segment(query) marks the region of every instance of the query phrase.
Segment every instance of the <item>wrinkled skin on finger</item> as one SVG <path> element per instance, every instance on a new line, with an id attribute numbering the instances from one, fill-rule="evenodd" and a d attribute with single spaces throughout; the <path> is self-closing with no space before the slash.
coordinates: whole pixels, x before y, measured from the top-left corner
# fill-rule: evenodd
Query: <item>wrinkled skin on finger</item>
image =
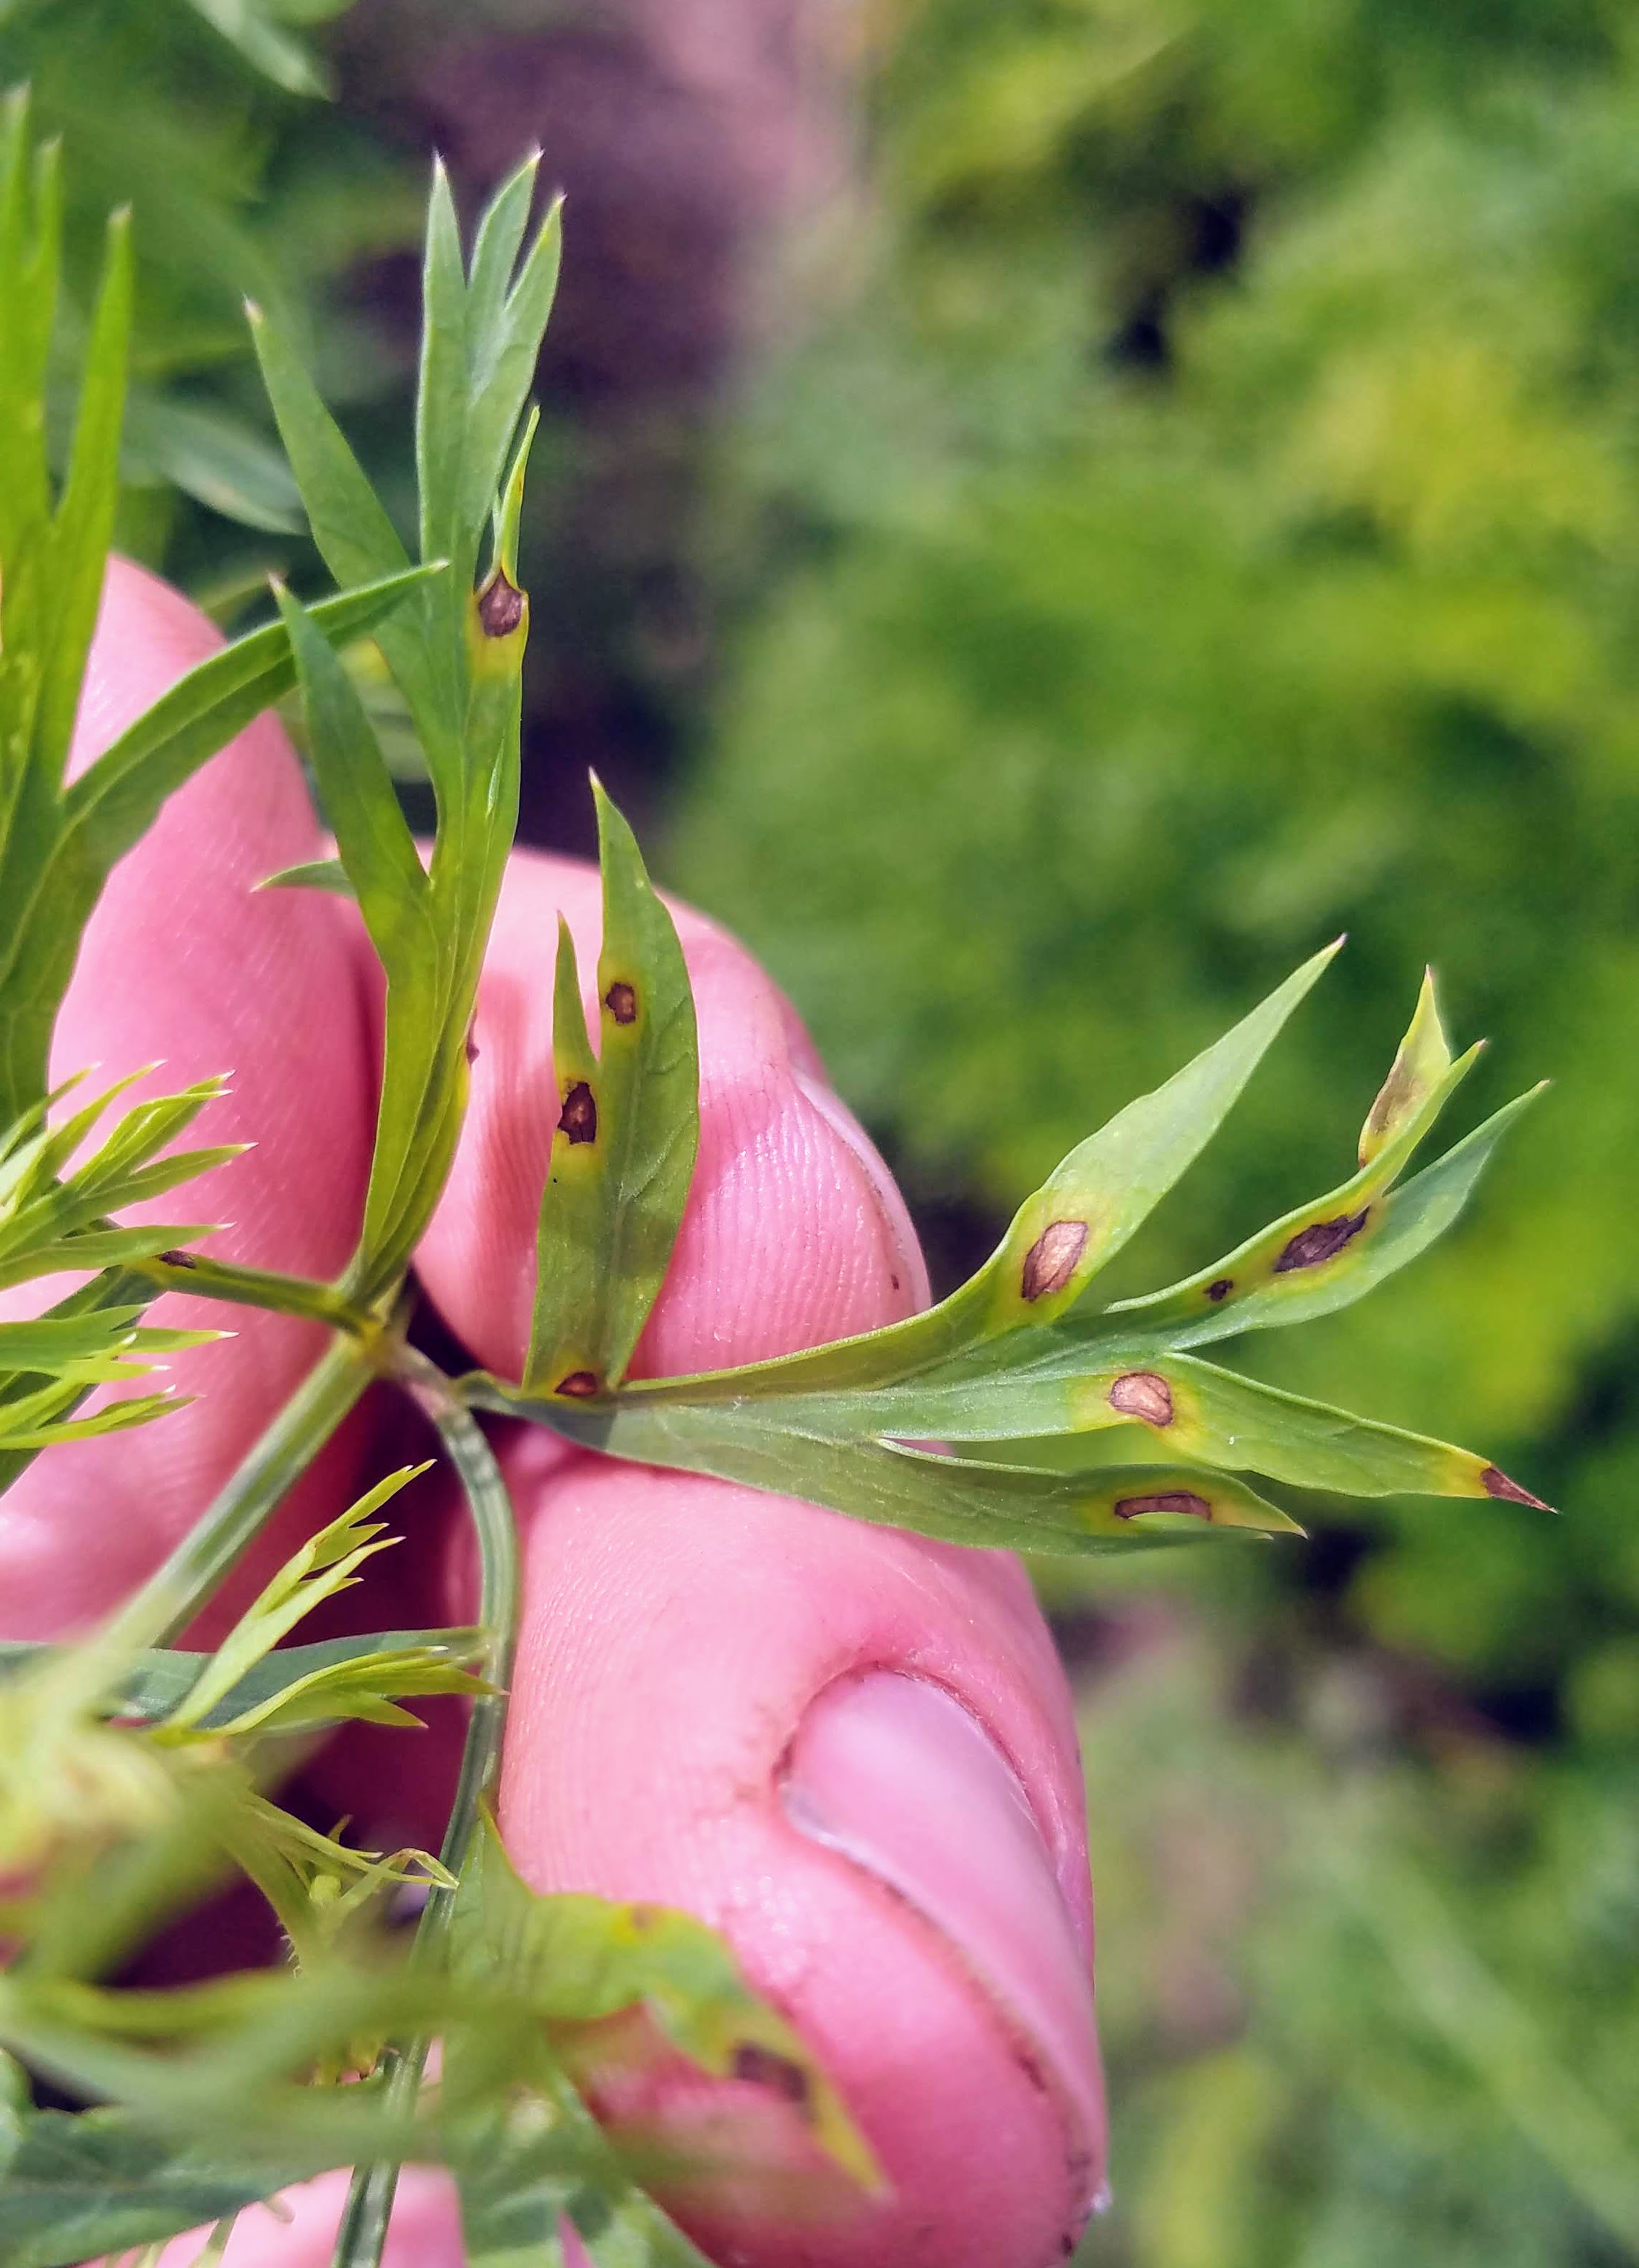
<path id="1" fill-rule="evenodd" d="M 1102 2178 L 1104 2114 L 1090 2002 L 1091 1926 L 1079 1765 L 1065 1681 L 1021 1568 L 1004 1555 L 969 1552 L 701 1478 L 612 1465 L 516 1429 L 498 1436 L 523 1534 L 526 1602 L 500 1805 L 503 1835 L 531 1884 L 683 1905 L 726 1932 L 747 1972 L 817 2050 L 890 2177 L 887 2194 L 867 2198 L 824 2167 L 793 2093 L 757 2073 L 712 2088 L 659 2051 L 587 2075 L 601 2111 L 639 2133 L 741 2139 L 736 2162 L 668 2199 L 712 2257 L 757 2268 L 1045 2268 L 1073 2239 Z M 104 903 L 77 977 L 63 1045 L 100 1056 L 108 1076 L 162 1053 L 172 1076 L 234 1066 L 240 1078 L 217 1123 L 260 1145 L 220 1176 L 237 1258 L 328 1273 L 345 1256 L 361 1203 L 373 1105 L 372 973 L 351 910 L 314 894 L 250 894 L 262 873 L 314 853 L 314 825 L 277 726 L 263 719 L 180 796 Z M 794 1013 L 732 939 L 678 908 L 701 1029 L 701 1150 L 678 1248 L 634 1366 L 658 1373 L 751 1359 L 874 1326 L 923 1302 L 927 1282 L 904 1208 L 869 1143 L 835 1096 Z M 447 1327 L 481 1362 L 516 1377 L 528 1327 L 536 1209 L 558 1105 L 550 1050 L 552 949 L 561 908 L 590 971 L 599 942 L 596 877 L 572 863 L 520 854 L 509 872 L 478 1003 L 471 1111 L 453 1177 L 417 1266 Z M 31 1477 L 37 1528 L 80 1542 L 122 1528 L 118 1572 L 90 1579 L 41 1542 L 15 1557 L 9 1616 L 35 1631 L 72 1626 L 129 1586 L 191 1518 L 314 1352 L 302 1326 L 235 1312 L 239 1339 L 177 1360 L 178 1380 L 210 1395 L 73 1480 Z M 132 570 L 114 571 L 82 731 L 106 733 L 129 682 L 129 715 L 190 659 L 181 603 Z M 262 2213 L 229 2257 L 299 2268 L 331 2193 L 316 2184 L 289 2229 Z M 341 1502 L 357 1433 L 311 1481 L 298 1514 L 311 1523 Z M 435 1562 L 447 1613 L 469 1605 L 470 1572 L 457 1523 Z M 181 982 L 144 972 L 167 961 L 208 973 L 207 1010 Z M 441 2267 L 451 2225 L 434 2215 L 412 2257 Z M 415 2174 L 401 2216 L 439 2194 L 440 2176 Z M 417 1742 L 392 1735 L 398 1771 L 417 1771 Z"/>

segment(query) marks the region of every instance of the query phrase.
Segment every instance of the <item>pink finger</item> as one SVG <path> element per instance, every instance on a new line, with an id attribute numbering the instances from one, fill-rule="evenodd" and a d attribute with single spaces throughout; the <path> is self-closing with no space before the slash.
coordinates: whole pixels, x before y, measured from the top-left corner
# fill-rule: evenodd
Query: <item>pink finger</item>
<path id="1" fill-rule="evenodd" d="M 233 1092 L 203 1113 L 189 1144 L 252 1140 L 255 1149 L 147 1208 L 153 1217 L 229 1223 L 204 1248 L 225 1258 L 316 1275 L 331 1275 L 346 1261 L 360 1213 L 373 1113 L 368 1017 L 344 909 L 315 893 L 255 891 L 269 873 L 316 855 L 320 836 L 299 766 L 277 721 L 265 716 L 242 733 L 167 804 L 146 837 L 116 869 L 92 919 L 55 1035 L 51 1067 L 55 1081 L 94 1065 L 80 1095 L 155 1060 L 161 1064 L 132 1094 L 166 1093 L 210 1073 L 233 1072 Z M 51 1451 L 0 1502 L 0 1624 L 8 1636 L 50 1636 L 85 1626 L 147 1574 L 199 1513 L 321 1351 L 322 1334 L 293 1320 L 167 1294 L 150 1312 L 154 1322 L 233 1328 L 235 1337 L 173 1358 L 169 1380 L 198 1400 L 155 1426 Z M 79 771 L 159 694 L 221 643 L 212 627 L 183 598 L 143 570 L 111 560 L 70 762 Z M 344 1447 L 314 1469 L 288 1514 L 293 1523 L 346 1486 Z M 32 1312 L 70 1288 L 61 1278 L 11 1295 L 5 1312 Z"/>
<path id="2" fill-rule="evenodd" d="M 893 2183 L 892 2198 L 869 2206 L 833 2189 L 789 2217 L 778 2194 L 722 2185 L 672 2200 L 711 2252 L 768 2268 L 1040 2267 L 1084 2219 L 1102 2176 L 1104 2116 L 1089 1997 L 1091 1923 L 1074 1727 L 1052 1648 L 1017 1565 L 705 1480 L 557 1457 L 529 1439 L 508 1458 L 508 1476 L 527 1521 L 525 1616 L 500 1803 L 504 1834 L 533 1885 L 685 1907 L 727 1934 L 751 1982 L 795 2022 L 838 2085 Z M 646 2080 L 614 2087 L 599 2106 L 627 2124 L 687 2119 L 694 2083 L 667 2066 Z M 784 2117 L 789 2165 L 809 2168 L 800 2106 Z M 747 2134 L 766 2132 L 764 2107 L 746 2099 Z"/>
<path id="3" fill-rule="evenodd" d="M 799 2105 L 754 2062 L 735 2087 L 708 2090 L 673 2058 L 604 2073 L 595 2088 L 606 2115 L 679 2139 L 717 2131 L 727 2105 L 749 2154 L 807 2184 L 725 2176 L 671 2192 L 676 2208 L 717 2255 L 767 2268 L 865 2268 L 936 2260 L 946 2268 L 1037 2268 L 1081 2225 L 1102 2176 L 1104 2115 L 1088 1982 L 1091 1948 L 1079 1763 L 1064 1680 L 1021 1569 L 1005 1555 L 963 1552 L 708 1481 L 568 1457 L 543 1435 L 513 1443 L 506 1466 L 525 1523 L 527 1594 L 501 1806 L 509 1847 L 533 1884 L 685 1906 L 727 1932 L 752 1981 L 794 2019 L 838 2084 L 894 2183 L 890 2199 L 871 2203 L 822 2180 Z M 925 1294 L 903 1207 L 875 1154 L 834 1098 L 791 1010 L 731 939 L 682 912 L 701 1027 L 701 1157 L 677 1253 L 639 1354 L 656 1371 L 740 1361 L 874 1326 Z M 558 904 L 574 926 L 583 969 L 596 958 L 596 885 L 582 869 L 532 859 L 511 875 L 479 1007 L 472 1119 L 451 1195 L 421 1255 L 425 1281 L 479 1356 L 515 1376 L 527 1329 L 535 1211 L 558 1101 L 550 1065 L 548 971 Z"/>
<path id="4" fill-rule="evenodd" d="M 248 2207 L 237 2220 L 223 2255 L 225 2268 L 329 2268 L 351 2175 L 342 2169 L 287 2190 L 272 2204 Z M 461 2268 L 464 2259 L 454 2185 L 447 2175 L 429 2168 L 410 2167 L 402 2170 L 382 2256 L 382 2268 Z M 203 2227 L 171 2242 L 161 2255 L 160 2268 L 191 2268 L 210 2231 Z M 565 2248 L 566 2268 L 590 2268 L 572 2231 Z"/>

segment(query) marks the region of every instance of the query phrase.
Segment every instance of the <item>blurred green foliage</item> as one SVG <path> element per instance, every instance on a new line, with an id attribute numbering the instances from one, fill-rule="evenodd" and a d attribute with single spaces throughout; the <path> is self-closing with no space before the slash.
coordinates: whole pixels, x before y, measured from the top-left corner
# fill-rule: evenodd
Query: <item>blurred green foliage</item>
<path id="1" fill-rule="evenodd" d="M 1639 1534 L 1624 1504 L 1621 1384 L 1639 1266 L 1630 1151 L 1639 1106 L 1634 850 L 1639 812 L 1639 58 L 1556 5 L 1439 18 L 1380 4 L 1317 11 L 1060 4 L 998 13 L 944 0 L 916 16 L 884 72 L 872 249 L 836 309 L 762 389 L 748 451 L 763 550 L 715 749 L 697 774 L 677 838 L 678 879 L 743 930 L 794 988 L 846 1090 L 922 1179 L 957 1176 L 1000 1209 L 1067 1148 L 1077 1128 L 1170 1070 L 1307 947 L 1347 927 L 1352 943 L 1244 1119 L 1237 1171 L 1175 1210 L 1163 1265 L 1185 1265 L 1333 1172 L 1432 958 L 1458 1042 L 1492 1028 L 1502 1062 L 1475 1082 L 1474 1110 L 1528 1076 L 1560 1082 L 1473 1222 L 1436 1263 L 1305 1345 L 1259 1351 L 1295 1386 L 1356 1372 L 1379 1413 L 1480 1434 L 1577 1507 L 1569 1528 L 1417 1517 L 1368 1580 L 1377 1629 L 1507 1681 L 1554 1676 L 1601 1616 L 1627 1630 L 1639 1604 Z"/>
<path id="2" fill-rule="evenodd" d="M 1639 2255 L 1639 1834 L 1629 1756 L 1589 1750 L 1544 1773 L 1527 1753 L 1443 1734 L 1438 1771 L 1410 1760 L 1384 1683 L 1362 1658 L 1336 1654 L 1312 1669 L 1291 1722 L 1248 1720 L 1239 1652 L 1183 1624 L 1091 1693 L 1084 1715 L 1100 1911 L 1102 2024 L 1112 2069 L 1114 2213 L 1089 2234 L 1086 2263 L 1158 2268 L 1383 2268 L 1607 2267 Z"/>
<path id="3" fill-rule="evenodd" d="M 17 0 L 0 11 L 0 85 L 30 84 L 40 134 L 62 138 L 67 195 L 68 284 L 58 398 L 67 408 L 104 217 L 112 207 L 132 206 L 139 269 L 134 377 L 122 466 L 122 548 L 165 567 L 225 613 L 289 555 L 306 525 L 258 384 L 241 303 L 249 293 L 304 337 L 316 329 L 327 374 L 349 381 L 331 390 L 366 401 L 401 375 L 377 328 L 339 288 L 357 261 L 414 245 L 422 185 L 415 172 L 324 99 L 329 77 L 311 46 L 309 29 L 344 11 L 351 0 Z"/>
<path id="4" fill-rule="evenodd" d="M 1264 1375 L 1481 1443 L 1566 1510 L 1559 1523 L 1504 1507 L 1308 1508 L 1316 1546 L 1190 1583 L 1207 1636 L 1167 1653 L 1139 1760 L 1123 1711 L 1089 1717 L 1113 2092 L 1126 2127 L 1115 2218 L 1089 2236 L 1087 2257 L 1161 2268 L 1639 2260 L 1635 1765 L 1639 1764 L 1639 1216 L 1633 1201 L 1639 1069 L 1639 21 L 1628 9 L 1557 0 L 1421 10 L 1392 1 L 925 0 L 888 12 L 868 108 L 869 186 L 808 257 L 818 298 L 744 409 L 721 545 L 741 616 L 717 720 L 677 816 L 673 876 L 747 937 L 793 991 L 839 1079 L 924 1198 L 973 1197 L 999 1217 L 1088 1123 L 1164 1075 L 1303 952 L 1345 928 L 1351 942 L 1208 1173 L 1175 1200 L 1134 1272 L 1181 1272 L 1333 1176 L 1430 958 L 1458 1039 L 1498 1035 L 1467 1108 L 1545 1072 L 1557 1084 L 1451 1244 L 1381 1295 L 1295 1344 L 1248 1344 Z M 1333 1836 L 1332 1774 L 1308 1725 L 1340 1678 L 1360 1685 L 1387 1724 L 1350 1837 Z M 1169 2032 L 1165 2007 L 1192 1916 L 1219 1939 L 1237 1982 L 1215 2033 Z M 1248 1866 L 1289 1843 L 1337 1859 L 1232 1895 L 1216 1883 L 1212 1819 L 1224 1811 Z M 1569 2073 L 1605 2120 L 1575 2166 L 1525 2111 Z M 1532 2012 L 1512 2079 L 1467 1966 Z M 1397 1959 L 1389 1912 L 1436 1918 L 1445 1952 Z M 1152 1816 L 1170 1806 L 1183 1821 L 1181 1854 L 1135 1873 Z M 1461 1792 L 1476 1777 L 1504 1788 L 1480 1824 Z"/>

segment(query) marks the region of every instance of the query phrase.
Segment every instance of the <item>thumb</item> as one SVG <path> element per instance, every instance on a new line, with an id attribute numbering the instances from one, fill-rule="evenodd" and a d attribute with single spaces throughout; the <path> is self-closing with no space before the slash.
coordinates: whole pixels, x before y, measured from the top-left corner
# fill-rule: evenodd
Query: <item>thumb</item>
<path id="1" fill-rule="evenodd" d="M 732 2133 L 731 2156 L 806 2182 L 698 2181 L 666 2199 L 712 2256 L 765 2268 L 1042 2268 L 1081 2225 L 1102 2176 L 1104 2110 L 1090 2002 L 1091 1927 L 1079 1758 L 1066 1682 L 1022 1568 L 1008 1555 L 960 1550 L 719 1482 L 578 1456 L 530 1432 L 502 1452 L 522 1528 L 525 1599 L 499 1808 L 509 1851 L 533 1887 L 685 1907 L 727 1935 L 750 1982 L 795 2022 L 838 2087 L 893 2185 L 880 2199 L 824 2181 L 787 2073 L 757 2072 L 721 2087 L 665 2057 L 592 2078 L 602 2114 L 686 2149 Z M 639 1366 L 659 1373 L 737 1362 L 876 1326 L 927 1296 L 908 1219 L 881 1161 L 832 1093 L 794 1014 L 741 947 L 698 916 L 678 909 L 700 1035 L 700 1152 L 675 1258 L 639 1349 Z M 425 1282 L 464 1341 L 496 1368 L 518 1375 L 534 1278 L 533 1223 L 557 1109 L 546 977 L 561 906 L 587 968 L 597 948 L 596 878 L 566 861 L 513 861 L 479 998 L 470 1116 L 447 1198 L 417 1261 Z"/>

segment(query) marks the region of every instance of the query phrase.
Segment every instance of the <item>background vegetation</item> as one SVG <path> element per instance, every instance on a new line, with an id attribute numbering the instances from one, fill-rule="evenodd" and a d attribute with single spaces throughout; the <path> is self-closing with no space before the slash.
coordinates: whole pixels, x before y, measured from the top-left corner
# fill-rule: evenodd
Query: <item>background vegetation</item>
<path id="1" fill-rule="evenodd" d="M 358 7 L 62 0 L 0 18 L 0 62 L 64 129 L 86 213 L 136 199 L 149 411 L 132 444 L 126 539 L 229 611 L 267 563 L 304 563 L 234 305 L 246 284 L 302 323 L 365 450 L 401 416 L 410 335 L 405 264 L 430 138 L 485 188 L 533 137 L 570 192 L 565 325 L 546 371 L 550 477 L 530 535 L 537 647 L 528 810 L 536 835 L 570 840 L 557 790 L 588 761 L 673 814 L 666 876 L 741 930 L 793 990 L 846 1092 L 890 1149 L 951 1278 L 1081 1130 L 1178 1061 L 1329 933 L 1352 944 L 1240 1116 L 1207 1187 L 1184 1189 L 1133 1264 L 1157 1281 L 1334 1177 L 1431 958 L 1459 1041 L 1488 1027 L 1500 1044 L 1462 1106 L 1478 1116 L 1539 1072 L 1558 1085 L 1451 1245 L 1368 1305 L 1257 1357 L 1276 1379 L 1483 1444 L 1566 1513 L 1427 1503 L 1325 1527 L 1308 1549 L 1222 1551 L 1053 1587 L 1061 1636 L 1083 1686 L 1101 1914 L 1101 2000 L 1118 2115 L 1115 2206 L 1085 2257 L 1137 2268 L 1543 2268 L 1639 2260 L 1639 1221 L 1630 1147 L 1639 1116 L 1639 19 L 1616 0 L 1414 8 L 1394 0 L 894 0 L 849 21 L 852 65 L 797 0 L 623 9 Z"/>

